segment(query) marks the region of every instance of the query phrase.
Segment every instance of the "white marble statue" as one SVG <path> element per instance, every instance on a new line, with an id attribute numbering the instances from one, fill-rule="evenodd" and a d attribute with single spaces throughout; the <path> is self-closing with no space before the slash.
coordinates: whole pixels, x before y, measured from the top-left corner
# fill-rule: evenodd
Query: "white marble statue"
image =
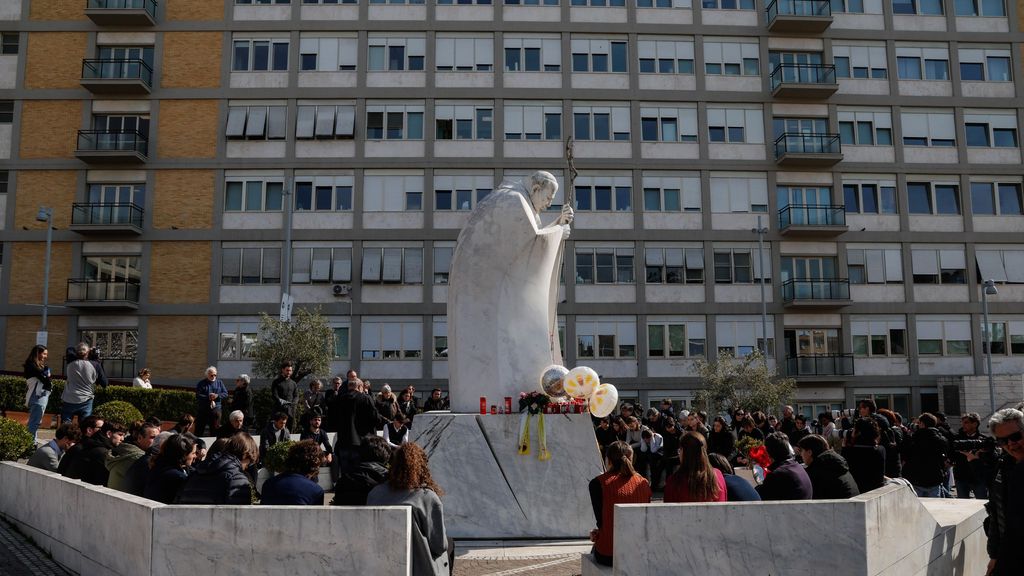
<path id="1" fill-rule="evenodd" d="M 453 412 L 478 413 L 480 397 L 486 397 L 488 405 L 503 405 L 504 397 L 511 396 L 517 404 L 519 392 L 536 389 L 543 369 L 549 365 L 562 363 L 557 334 L 556 307 L 563 241 L 569 236 L 574 210 L 565 205 L 556 221 L 546 226 L 542 225 L 540 214 L 550 206 L 558 188 L 555 178 L 548 172 L 539 171 L 521 181 L 506 181 L 477 206 L 460 234 L 451 264 L 448 293 L 448 355 L 451 408 Z"/>

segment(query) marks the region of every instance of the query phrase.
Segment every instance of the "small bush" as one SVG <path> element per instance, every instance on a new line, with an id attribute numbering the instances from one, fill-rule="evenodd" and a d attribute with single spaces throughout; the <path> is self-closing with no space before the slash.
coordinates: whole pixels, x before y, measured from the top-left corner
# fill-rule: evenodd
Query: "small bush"
<path id="1" fill-rule="evenodd" d="M 144 419 L 142 413 L 134 406 L 128 402 L 120 401 L 111 401 L 103 404 L 94 410 L 93 414 L 102 418 L 106 421 L 115 422 L 127 427 L 133 422 Z"/>
<path id="2" fill-rule="evenodd" d="M 290 447 L 296 443 L 288 439 L 277 443 L 269 448 L 264 459 L 264 466 L 274 473 L 280 473 L 284 471 L 284 467 Z"/>
<path id="3" fill-rule="evenodd" d="M 0 461 L 15 461 L 21 458 L 27 457 L 30 453 L 33 443 L 32 436 L 26 427 L 11 419 L 5 418 L 0 418 Z"/>

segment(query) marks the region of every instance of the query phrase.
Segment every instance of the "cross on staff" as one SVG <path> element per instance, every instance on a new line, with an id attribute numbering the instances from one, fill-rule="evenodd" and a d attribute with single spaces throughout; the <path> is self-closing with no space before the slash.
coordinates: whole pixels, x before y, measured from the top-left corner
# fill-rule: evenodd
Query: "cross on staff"
<path id="1" fill-rule="evenodd" d="M 574 208 L 575 201 L 575 188 L 574 184 L 578 173 L 574 165 L 574 141 L 571 136 L 566 139 L 566 154 L 568 182 L 566 187 L 565 196 L 565 204 Z"/>

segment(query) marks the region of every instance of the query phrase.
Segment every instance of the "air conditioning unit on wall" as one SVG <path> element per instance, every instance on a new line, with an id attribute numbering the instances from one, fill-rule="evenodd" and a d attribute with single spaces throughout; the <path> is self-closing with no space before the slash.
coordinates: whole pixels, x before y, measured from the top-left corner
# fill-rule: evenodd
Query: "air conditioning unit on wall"
<path id="1" fill-rule="evenodd" d="M 352 288 L 352 286 L 348 284 L 334 284 L 332 287 L 332 292 L 335 297 L 346 297 L 350 295 Z"/>

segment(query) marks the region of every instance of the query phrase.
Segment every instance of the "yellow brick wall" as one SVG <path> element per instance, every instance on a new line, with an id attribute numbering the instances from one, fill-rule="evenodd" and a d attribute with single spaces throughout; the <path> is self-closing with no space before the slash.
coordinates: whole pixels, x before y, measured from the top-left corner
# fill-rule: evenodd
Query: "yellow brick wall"
<path id="1" fill-rule="evenodd" d="M 192 304 L 209 302 L 209 297 L 211 270 L 211 246 L 209 242 L 152 242 L 151 246 L 149 280 L 149 302 L 155 304 Z"/>
<path id="2" fill-rule="evenodd" d="M 32 32 L 28 35 L 25 80 L 25 87 L 30 88 L 76 88 L 80 87 L 82 61 L 86 55 L 87 37 L 86 32 Z"/>
<path id="3" fill-rule="evenodd" d="M 26 101 L 22 103 L 20 157 L 28 159 L 45 158 L 72 158 L 76 145 L 77 130 L 81 127 L 81 117 L 82 101 L 61 100 L 45 101 Z"/>
<path id="4" fill-rule="evenodd" d="M 84 20 L 86 17 L 84 11 L 86 3 L 72 0 L 31 0 L 30 13 L 30 19 L 35 20 Z"/>
<path id="5" fill-rule="evenodd" d="M 167 20 L 174 20 L 197 21 L 223 20 L 225 6 L 223 2 L 212 0 L 170 0 L 167 4 Z"/>
<path id="6" fill-rule="evenodd" d="M 158 156 L 165 158 L 216 158 L 217 133 L 220 127 L 218 102 L 214 100 L 164 100 L 160 102 L 159 125 L 159 141 Z"/>
<path id="7" fill-rule="evenodd" d="M 39 316 L 7 316 L 4 370 L 21 372 L 23 363 L 36 341 L 36 333 L 41 327 L 41 310 Z M 50 315 L 47 322 L 49 357 L 48 364 L 55 374 L 60 372 L 61 362 L 65 347 L 70 343 L 67 337 L 67 320 L 63 317 Z"/>
<path id="8" fill-rule="evenodd" d="M 220 87 L 220 72 L 222 41 L 222 32 L 166 32 L 164 36 L 164 48 L 163 63 L 160 81 L 162 87 L 185 88 Z"/>
<path id="9" fill-rule="evenodd" d="M 174 378 L 193 378 L 197 381 L 203 377 L 203 373 L 208 364 L 207 351 L 207 318 L 203 316 L 151 316 L 148 321 L 147 330 L 147 346 L 146 365 L 152 370 L 155 380 Z"/>
<path id="10" fill-rule="evenodd" d="M 211 229 L 213 222 L 215 170 L 159 170 L 155 176 L 155 189 L 152 202 L 154 218 L 153 223 L 155 229 L 170 229 L 174 227 L 181 229 Z"/>
<path id="11" fill-rule="evenodd" d="M 21 242 L 13 244 L 10 256 L 6 259 L 9 263 L 10 277 L 9 304 L 41 304 L 42 300 L 46 242 Z M 71 244 L 66 242 L 54 242 L 52 245 L 49 296 L 49 304 L 63 305 L 67 292 L 67 280 L 71 272 Z"/>
<path id="12" fill-rule="evenodd" d="M 65 229 L 69 228 L 71 217 L 71 205 L 74 201 L 77 178 L 76 171 L 19 171 L 15 204 L 15 230 L 24 228 L 45 230 L 47 223 L 36 221 L 39 206 L 46 206 L 53 209 L 53 223 L 56 228 Z"/>

